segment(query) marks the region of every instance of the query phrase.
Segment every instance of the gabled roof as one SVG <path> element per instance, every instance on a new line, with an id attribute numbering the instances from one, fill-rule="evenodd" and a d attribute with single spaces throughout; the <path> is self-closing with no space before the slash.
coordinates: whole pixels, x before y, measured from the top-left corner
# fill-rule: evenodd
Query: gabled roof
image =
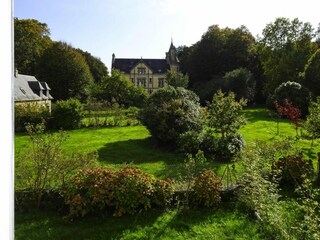
<path id="1" fill-rule="evenodd" d="M 144 63 L 146 65 L 152 70 L 153 74 L 162 74 L 166 72 L 168 70 L 170 70 L 170 67 L 165 59 L 144 59 L 140 58 L 135 59 L 127 58 L 114 58 L 113 68 L 125 73 L 129 74 L 132 68 L 133 68 L 140 62 Z"/>
<path id="2" fill-rule="evenodd" d="M 46 90 L 42 83 L 41 83 L 33 76 L 20 74 L 16 74 L 14 78 L 14 101 L 33 101 L 40 100 L 53 99 L 53 98 L 49 93 L 49 97 L 44 94 L 43 93 L 41 97 L 40 94 L 39 96 L 40 90 Z M 48 87 L 48 91 L 50 89 L 46 83 L 44 84 Z"/>

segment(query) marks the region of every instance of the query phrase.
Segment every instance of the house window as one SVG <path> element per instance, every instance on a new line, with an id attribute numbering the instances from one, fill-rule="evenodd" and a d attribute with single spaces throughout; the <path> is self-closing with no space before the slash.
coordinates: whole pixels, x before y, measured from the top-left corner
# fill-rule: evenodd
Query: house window
<path id="1" fill-rule="evenodd" d="M 159 78 L 158 87 L 164 87 L 164 78 Z"/>
<path id="2" fill-rule="evenodd" d="M 138 78 L 137 80 L 137 84 L 140 86 L 146 87 L 146 78 Z"/>
<path id="3" fill-rule="evenodd" d="M 132 83 L 135 84 L 135 82 L 134 78 L 131 78 Z"/>
<path id="4" fill-rule="evenodd" d="M 152 78 L 149 78 L 149 84 L 152 84 Z"/>
<path id="5" fill-rule="evenodd" d="M 149 89 L 148 92 L 150 94 L 154 91 L 151 89 Z"/>
<path id="6" fill-rule="evenodd" d="M 146 73 L 146 69 L 144 68 L 138 68 L 138 74 L 140 74 L 141 75 Z"/>

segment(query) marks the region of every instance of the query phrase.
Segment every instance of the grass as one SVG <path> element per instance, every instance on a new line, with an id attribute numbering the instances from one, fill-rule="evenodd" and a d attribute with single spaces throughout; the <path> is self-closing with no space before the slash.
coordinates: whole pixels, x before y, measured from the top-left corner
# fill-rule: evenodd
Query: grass
<path id="1" fill-rule="evenodd" d="M 118 218 L 108 216 L 90 217 L 72 222 L 64 222 L 59 214 L 55 212 L 44 212 L 36 211 L 25 214 L 17 213 L 15 220 L 15 239 L 33 240 L 36 239 L 66 239 L 70 240 L 75 239 L 79 240 L 82 239 L 222 239 L 266 239 L 260 232 L 259 224 L 244 213 L 238 210 L 236 207 L 228 205 L 215 209 L 183 210 L 173 209 L 144 211 L 134 216 L 125 216 Z"/>
<path id="2" fill-rule="evenodd" d="M 163 148 L 159 148 L 152 139 L 147 129 L 143 126 L 128 126 L 126 127 L 102 128 L 85 128 L 77 130 L 68 131 L 69 138 L 64 145 L 65 151 L 70 154 L 74 151 L 80 151 L 85 152 L 98 151 L 99 156 L 98 163 L 102 166 L 106 166 L 117 169 L 125 165 L 137 166 L 143 170 L 160 178 L 178 178 L 183 167 L 184 155 L 168 151 Z M 243 111 L 248 123 L 240 130 L 247 144 L 260 140 L 272 141 L 282 139 L 287 136 L 296 137 L 295 128 L 286 120 L 280 120 L 280 134 L 277 136 L 277 124 L 274 118 L 272 118 L 267 110 L 263 108 L 250 108 Z M 312 159 L 316 168 L 317 158 L 316 153 L 320 151 L 319 139 L 315 141 L 314 148 L 310 150 L 311 140 L 301 139 L 296 144 L 303 152 L 306 158 Z M 17 160 L 28 147 L 28 136 L 19 133 L 15 138 L 15 154 Z M 226 164 L 214 162 L 211 165 L 220 176 L 225 169 Z M 19 171 L 19 163 L 16 159 L 16 171 Z M 237 172 L 241 171 L 240 166 L 236 166 Z"/>

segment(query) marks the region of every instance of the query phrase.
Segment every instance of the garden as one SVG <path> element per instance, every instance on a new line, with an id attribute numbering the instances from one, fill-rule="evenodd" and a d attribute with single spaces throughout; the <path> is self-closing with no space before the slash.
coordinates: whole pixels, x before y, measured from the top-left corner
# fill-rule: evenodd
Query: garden
<path id="1" fill-rule="evenodd" d="M 185 89 L 169 87 L 151 94 L 144 109 L 133 108 L 125 109 L 118 106 L 88 105 L 84 108 L 77 100 L 58 101 L 46 125 L 32 116 L 33 124 L 27 124 L 25 132 L 15 134 L 15 235 L 17 239 L 198 239 L 206 238 L 237 239 L 287 239 L 292 238 L 317 239 L 319 222 L 318 207 L 319 196 L 317 184 L 319 140 L 308 124 L 319 107 L 319 102 L 315 102 L 305 123 L 294 121 L 290 114 L 295 112 L 290 104 L 278 105 L 277 111 L 256 107 L 247 107 L 244 100 L 236 101 L 233 93 L 225 94 L 218 91 L 206 107 L 201 107 L 195 94 Z M 61 114 L 66 120 L 61 120 Z"/>

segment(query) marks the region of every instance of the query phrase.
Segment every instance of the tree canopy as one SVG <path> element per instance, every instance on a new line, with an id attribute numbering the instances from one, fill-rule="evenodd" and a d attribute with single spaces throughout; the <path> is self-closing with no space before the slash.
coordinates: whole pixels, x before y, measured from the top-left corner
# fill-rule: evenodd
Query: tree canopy
<path id="1" fill-rule="evenodd" d="M 305 23 L 300 21 L 296 18 L 290 21 L 288 18 L 277 18 L 273 23 L 269 23 L 263 30 L 263 36 L 259 42 L 259 53 L 264 72 L 267 78 L 266 89 L 266 93 L 272 93 L 282 82 L 290 81 L 299 82 L 299 73 L 303 71 L 305 65 L 312 54 L 315 50 L 315 45 L 311 42 L 315 35 L 312 27 L 310 23 Z"/>
<path id="2" fill-rule="evenodd" d="M 63 42 L 55 42 L 52 46 L 46 49 L 40 58 L 38 71 L 37 77 L 42 81 L 46 81 L 49 85 L 51 89 L 51 92 L 55 100 L 65 100 L 71 98 L 76 98 L 81 100 L 85 99 L 88 95 L 88 89 L 89 85 L 93 82 L 93 78 L 90 72 L 89 66 L 88 66 L 84 57 L 77 51 L 69 45 Z"/>
<path id="3" fill-rule="evenodd" d="M 82 49 L 75 49 L 83 55 L 89 67 L 91 73 L 93 77 L 95 83 L 100 83 L 103 77 L 108 75 L 108 70 L 104 63 L 101 60 L 101 59 L 94 56 L 89 53 L 89 52 L 81 50 Z"/>
<path id="4" fill-rule="evenodd" d="M 38 61 L 45 49 L 46 49 L 52 45 L 52 41 L 50 37 L 50 31 L 46 23 L 42 23 L 34 19 L 22 19 L 14 18 L 14 60 L 15 66 L 21 73 L 31 75 L 35 75 L 36 71 L 36 66 Z"/>
<path id="5" fill-rule="evenodd" d="M 311 57 L 308 61 L 305 67 L 303 75 L 303 83 L 314 95 L 319 96 L 320 96 L 320 49 L 318 49 Z"/>

